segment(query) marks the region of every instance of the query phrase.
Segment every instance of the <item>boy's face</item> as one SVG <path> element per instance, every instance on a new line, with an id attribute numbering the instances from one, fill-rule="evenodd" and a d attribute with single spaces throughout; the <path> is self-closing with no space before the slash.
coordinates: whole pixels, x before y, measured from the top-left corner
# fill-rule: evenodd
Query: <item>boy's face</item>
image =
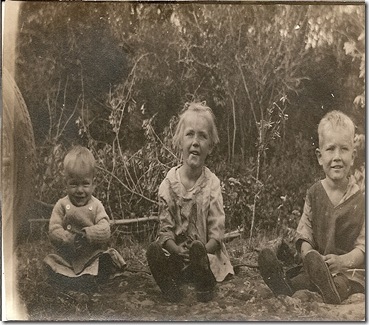
<path id="1" fill-rule="evenodd" d="M 211 142 L 208 122 L 205 117 L 198 114 L 189 114 L 186 118 L 183 128 L 183 132 L 181 141 L 181 145 L 183 153 L 183 158 L 184 164 L 188 165 L 191 168 L 202 168 L 205 162 L 206 157 L 211 151 Z"/>
<path id="2" fill-rule="evenodd" d="M 320 148 L 315 150 L 316 152 L 319 164 L 322 166 L 327 178 L 337 183 L 338 182 L 346 180 L 351 167 L 353 165 L 356 152 L 353 146 L 353 141 L 352 134 L 343 128 L 333 128 L 329 126 L 326 126 L 321 135 Z"/>
<path id="3" fill-rule="evenodd" d="M 91 197 L 95 187 L 93 183 L 93 175 L 74 175 L 68 174 L 66 177 L 66 181 L 67 193 L 69 198 L 73 205 L 79 207 L 83 206 L 87 204 Z"/>

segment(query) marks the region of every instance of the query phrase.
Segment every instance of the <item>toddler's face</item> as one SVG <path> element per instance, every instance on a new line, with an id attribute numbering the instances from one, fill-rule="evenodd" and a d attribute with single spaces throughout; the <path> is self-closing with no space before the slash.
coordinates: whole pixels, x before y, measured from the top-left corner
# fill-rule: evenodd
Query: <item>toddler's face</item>
<path id="1" fill-rule="evenodd" d="M 183 132 L 181 141 L 181 145 L 183 152 L 183 160 L 185 164 L 194 169 L 198 168 L 202 168 L 205 162 L 206 157 L 211 151 L 211 142 L 209 128 L 209 124 L 206 118 L 198 114 L 189 114 L 186 118 L 183 128 Z"/>
<path id="2" fill-rule="evenodd" d="M 344 181 L 348 176 L 350 169 L 354 162 L 355 152 L 353 144 L 352 134 L 345 129 L 339 128 L 332 129 L 331 127 L 326 127 L 322 133 L 320 148 L 316 150 L 319 163 L 322 166 L 327 178 L 328 178 L 335 182 Z"/>
<path id="3" fill-rule="evenodd" d="M 92 175 L 67 175 L 66 179 L 67 193 L 72 204 L 78 207 L 86 205 L 90 199 L 94 190 L 93 177 Z"/>

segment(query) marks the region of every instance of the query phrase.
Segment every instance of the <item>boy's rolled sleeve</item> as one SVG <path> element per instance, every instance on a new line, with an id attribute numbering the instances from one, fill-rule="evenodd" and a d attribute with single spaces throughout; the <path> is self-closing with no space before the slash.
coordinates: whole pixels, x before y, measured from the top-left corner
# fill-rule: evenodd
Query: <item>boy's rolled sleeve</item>
<path id="1" fill-rule="evenodd" d="M 214 239 L 220 243 L 222 242 L 224 236 L 225 226 L 225 215 L 223 205 L 223 200 L 221 191 L 220 182 L 217 177 L 212 183 L 211 190 L 209 211 L 207 221 L 207 240 Z"/>
<path id="2" fill-rule="evenodd" d="M 296 233 L 297 238 L 296 245 L 297 251 L 300 251 L 301 249 L 302 242 L 305 241 L 309 243 L 312 247 L 316 247 L 315 242 L 313 237 L 312 220 L 311 204 L 310 201 L 308 194 L 306 197 L 302 215 L 297 228 L 297 235 Z"/>
<path id="3" fill-rule="evenodd" d="M 359 235 L 356 240 L 355 243 L 354 247 L 360 249 L 365 255 L 365 220 L 360 231 Z"/>

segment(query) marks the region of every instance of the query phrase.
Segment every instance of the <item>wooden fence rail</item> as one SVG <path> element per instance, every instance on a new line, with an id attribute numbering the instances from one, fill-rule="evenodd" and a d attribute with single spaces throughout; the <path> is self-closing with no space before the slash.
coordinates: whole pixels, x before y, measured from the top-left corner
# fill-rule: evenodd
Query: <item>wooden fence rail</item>
<path id="1" fill-rule="evenodd" d="M 148 216 L 150 217 L 146 217 L 127 219 L 118 219 L 110 220 L 110 224 L 111 226 L 130 225 L 130 224 L 146 222 L 150 221 L 154 221 L 158 222 L 160 217 L 156 216 Z M 29 219 L 31 234 L 36 224 L 45 225 L 49 222 L 49 218 L 39 218 L 35 219 Z M 243 232 L 243 229 L 239 229 L 234 231 L 226 233 L 224 236 L 224 241 L 229 241 L 235 238 L 240 237 Z"/>

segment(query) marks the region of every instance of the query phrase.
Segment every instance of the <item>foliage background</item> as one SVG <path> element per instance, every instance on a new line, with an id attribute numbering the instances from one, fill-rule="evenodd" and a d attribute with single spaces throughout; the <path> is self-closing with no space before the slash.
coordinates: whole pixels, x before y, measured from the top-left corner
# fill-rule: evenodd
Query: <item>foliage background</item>
<path id="1" fill-rule="evenodd" d="M 178 113 L 189 100 L 205 100 L 215 113 L 221 142 L 208 160 L 208 167 L 221 178 L 228 231 L 237 228 L 275 229 L 285 222 L 294 226 L 302 210 L 306 189 L 322 175 L 314 154 L 317 143 L 316 127 L 321 117 L 331 109 L 341 109 L 354 119 L 359 134 L 365 133 L 365 82 L 364 5 L 249 4 L 193 3 L 64 2 L 22 2 L 19 20 L 19 32 L 14 60 L 16 64 L 16 80 L 27 104 L 33 125 L 37 149 L 36 196 L 39 200 L 53 204 L 64 194 L 61 165 L 65 152 L 74 144 L 86 145 L 93 151 L 98 163 L 96 196 L 103 202 L 111 218 L 116 219 L 155 214 L 157 189 L 169 168 L 181 162 L 171 143 Z M 361 135 L 356 143 L 359 149 L 355 176 L 363 185 L 365 136 Z"/>

